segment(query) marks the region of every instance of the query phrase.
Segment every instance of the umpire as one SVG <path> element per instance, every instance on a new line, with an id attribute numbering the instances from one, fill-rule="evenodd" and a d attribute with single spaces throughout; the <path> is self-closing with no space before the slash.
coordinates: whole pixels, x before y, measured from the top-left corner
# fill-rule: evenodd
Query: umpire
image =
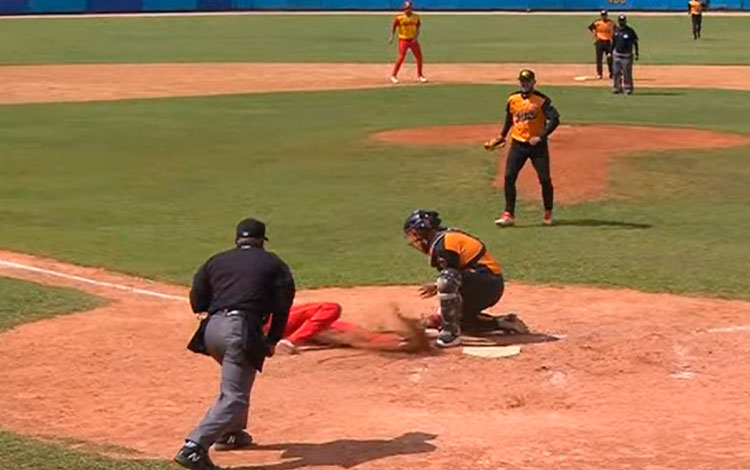
<path id="1" fill-rule="evenodd" d="M 614 23 L 609 19 L 607 10 L 602 10 L 599 19 L 591 23 L 588 28 L 594 38 L 595 56 L 596 60 L 597 78 L 602 80 L 603 76 L 603 58 L 606 56 L 609 79 L 612 78 L 612 58 L 611 54 L 612 44 L 612 40 L 614 29 Z"/>
<path id="2" fill-rule="evenodd" d="M 627 25 L 627 19 L 625 15 L 621 14 L 618 18 L 617 25 L 613 38 L 613 93 L 620 94 L 624 91 L 628 95 L 632 94 L 634 89 L 633 80 L 633 60 L 639 60 L 639 52 L 638 37 L 634 29 Z"/>
<path id="3" fill-rule="evenodd" d="M 193 351 L 209 355 L 221 364 L 221 379 L 219 396 L 203 419 L 187 438 L 185 444 L 175 457 L 176 462 L 191 470 L 217 470 L 208 454 L 208 449 L 214 444 L 217 451 L 240 449 L 252 445 L 252 438 L 245 430 L 248 419 L 250 394 L 257 371 L 261 371 L 265 358 L 273 356 L 277 342 L 281 339 L 295 294 L 294 280 L 288 267 L 279 257 L 264 250 L 265 224 L 249 217 L 238 224 L 236 232 L 236 247 L 213 256 L 201 266 L 195 274 L 190 295 L 192 309 L 195 313 L 208 312 L 208 317 L 202 321 L 198 330 L 188 346 Z M 272 315 L 270 330 L 265 338 L 261 326 Z"/>

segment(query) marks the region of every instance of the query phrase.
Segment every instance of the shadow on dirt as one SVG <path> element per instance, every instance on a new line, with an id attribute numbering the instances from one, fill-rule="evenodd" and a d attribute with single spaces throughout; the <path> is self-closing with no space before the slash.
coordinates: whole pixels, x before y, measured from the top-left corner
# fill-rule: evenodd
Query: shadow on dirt
<path id="1" fill-rule="evenodd" d="M 285 443 L 255 446 L 249 450 L 268 451 L 282 451 L 281 458 L 286 460 L 275 464 L 252 466 L 228 467 L 234 470 L 293 470 L 311 467 L 318 467 L 337 466 L 343 468 L 351 468 L 369 462 L 393 456 L 426 453 L 433 452 L 437 447 L 428 441 L 434 440 L 438 435 L 420 432 L 410 432 L 391 439 L 376 439 L 366 440 L 344 439 L 321 443 Z"/>
<path id="2" fill-rule="evenodd" d="M 585 219 L 562 219 L 560 220 L 555 220 L 554 225 L 550 228 L 561 227 L 609 227 L 625 229 L 648 229 L 654 227 L 650 224 L 636 223 L 611 220 Z M 543 226 L 539 225 L 521 225 L 515 227 L 517 228 L 539 228 Z M 545 229 L 549 229 L 549 227 L 545 227 Z"/>

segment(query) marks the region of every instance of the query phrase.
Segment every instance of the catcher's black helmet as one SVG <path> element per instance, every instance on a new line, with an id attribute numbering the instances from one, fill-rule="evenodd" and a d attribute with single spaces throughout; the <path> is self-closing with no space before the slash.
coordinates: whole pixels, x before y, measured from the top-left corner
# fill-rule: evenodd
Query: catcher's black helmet
<path id="1" fill-rule="evenodd" d="M 439 229 L 441 222 L 438 212 L 419 209 L 412 212 L 406 220 L 403 227 L 404 234 L 413 231 L 436 230 Z"/>

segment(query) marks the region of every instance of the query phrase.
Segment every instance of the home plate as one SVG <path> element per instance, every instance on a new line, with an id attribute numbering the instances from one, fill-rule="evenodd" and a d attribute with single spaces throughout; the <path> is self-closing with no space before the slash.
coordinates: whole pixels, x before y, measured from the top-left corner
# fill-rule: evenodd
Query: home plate
<path id="1" fill-rule="evenodd" d="M 520 354 L 521 350 L 521 346 L 515 345 L 510 346 L 499 346 L 489 347 L 485 346 L 477 347 L 463 347 L 461 351 L 465 354 L 478 357 L 491 358 L 501 358 L 514 356 Z"/>

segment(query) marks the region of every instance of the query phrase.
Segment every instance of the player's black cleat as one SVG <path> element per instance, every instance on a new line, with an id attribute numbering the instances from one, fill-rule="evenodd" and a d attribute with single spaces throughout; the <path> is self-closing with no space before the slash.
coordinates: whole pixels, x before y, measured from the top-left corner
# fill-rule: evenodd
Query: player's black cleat
<path id="1" fill-rule="evenodd" d="M 206 450 L 196 443 L 191 441 L 186 441 L 185 445 L 180 450 L 173 460 L 180 465 L 190 470 L 216 470 L 220 469 L 211 460 Z"/>
<path id="2" fill-rule="evenodd" d="M 246 449 L 253 446 L 253 440 L 251 435 L 244 431 L 231 433 L 221 437 L 214 445 L 214 449 L 217 451 L 226 451 Z"/>

